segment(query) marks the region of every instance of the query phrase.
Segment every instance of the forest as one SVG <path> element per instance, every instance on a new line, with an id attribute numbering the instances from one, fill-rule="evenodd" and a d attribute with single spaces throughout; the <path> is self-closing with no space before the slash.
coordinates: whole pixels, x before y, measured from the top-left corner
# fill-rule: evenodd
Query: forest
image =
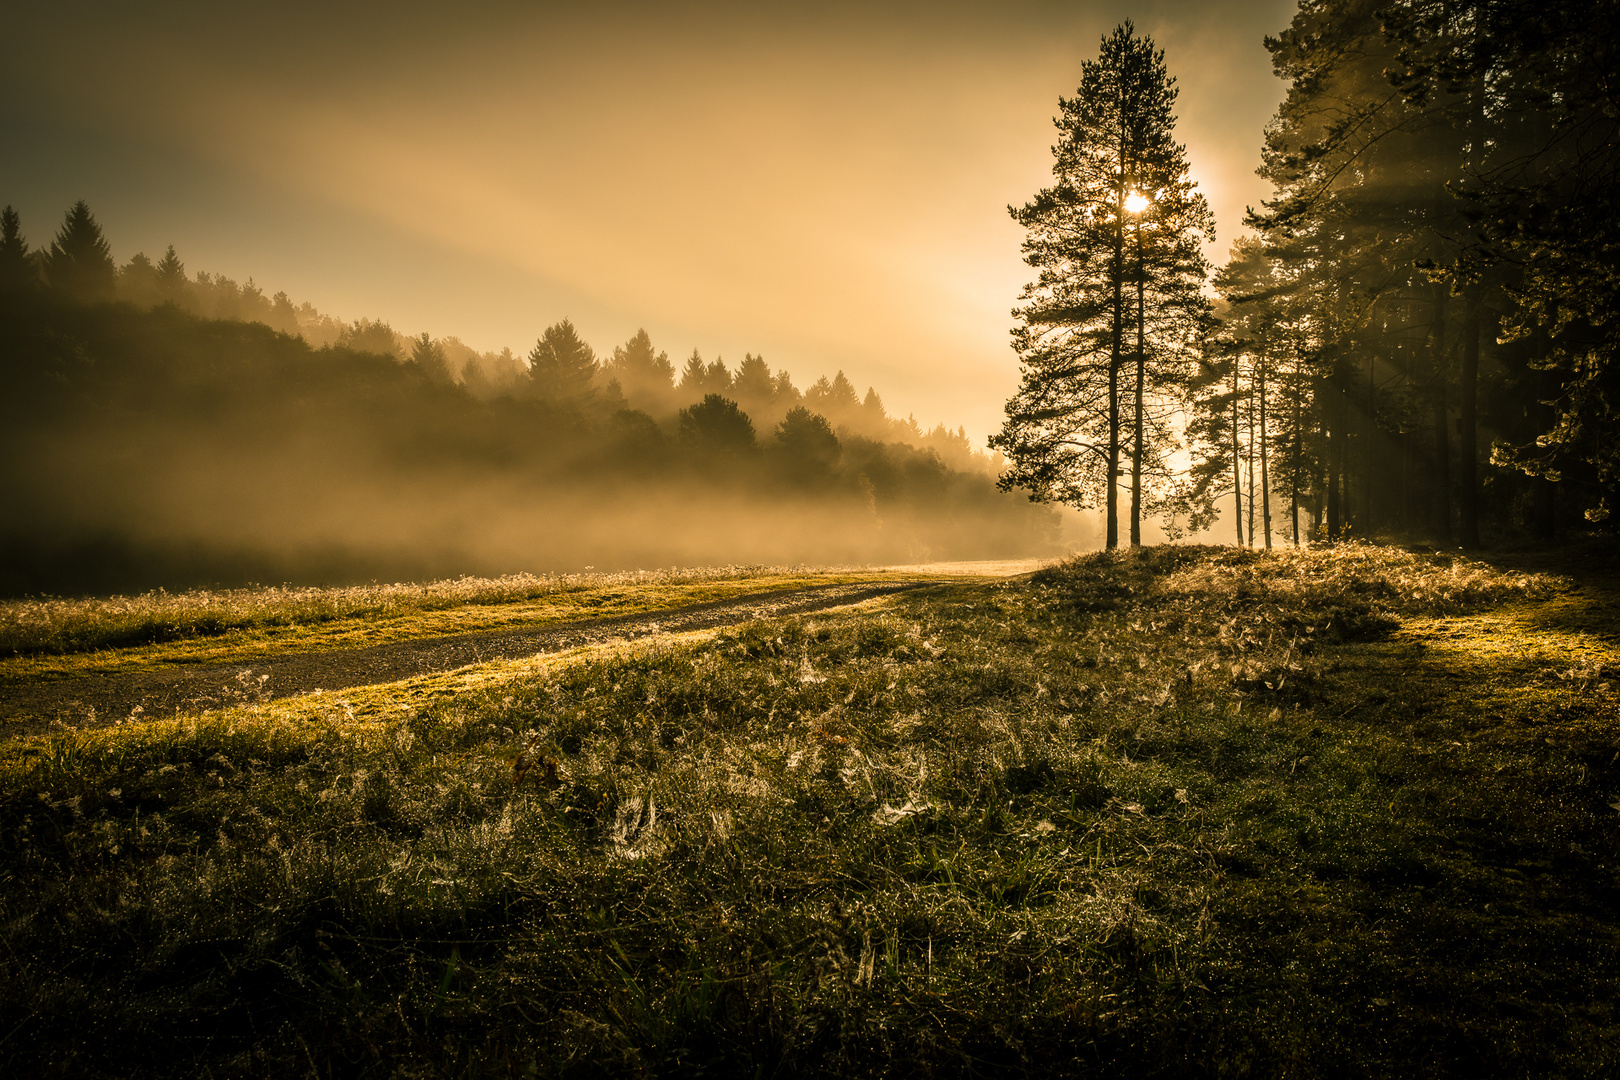
<path id="1" fill-rule="evenodd" d="M 140 253 L 119 266 L 89 206 L 72 206 L 51 245 L 30 251 L 15 210 L 6 208 L 0 245 L 0 407 L 4 412 L 4 504 L 0 592 L 94 592 L 263 581 L 318 583 L 552 570 L 730 563 L 871 563 L 1039 555 L 1057 551 L 1056 512 L 995 488 L 998 460 L 970 447 L 966 433 L 890 417 L 875 389 L 860 397 L 842 371 L 802 389 L 754 355 L 732 369 L 693 350 L 681 370 L 641 331 L 600 359 L 566 318 L 545 329 L 528 355 L 477 352 L 455 338 L 406 337 L 379 320 L 341 321 L 217 274 L 188 273 L 172 246 L 156 264 Z"/>
<path id="2" fill-rule="evenodd" d="M 1265 42 L 1287 95 L 1265 132 L 1260 173 L 1274 189 L 1219 269 L 1202 256 L 1215 224 L 1174 133 L 1176 89 L 1161 52 L 1126 22 L 1088 65 L 1076 98 L 1062 100 L 1052 186 L 1012 213 L 1027 230 L 1024 255 L 1040 273 L 1021 298 L 1014 335 L 1024 380 L 993 443 L 1011 460 L 1002 480 L 1053 501 L 1104 508 L 1111 548 L 1125 512 L 1136 544 L 1143 515 L 1161 515 L 1242 545 L 1363 538 L 1468 546 L 1611 528 L 1620 466 L 1616 453 L 1617 182 L 1615 4 L 1307 0 L 1287 29 Z"/>

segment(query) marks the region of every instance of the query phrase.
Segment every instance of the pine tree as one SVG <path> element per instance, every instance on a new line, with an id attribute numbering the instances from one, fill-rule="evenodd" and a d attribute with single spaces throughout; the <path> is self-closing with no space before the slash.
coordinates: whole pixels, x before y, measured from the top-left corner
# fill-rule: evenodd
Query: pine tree
<path id="1" fill-rule="evenodd" d="M 1406 0 L 1388 13 L 1382 30 L 1401 53 L 1394 80 L 1413 106 L 1443 113 L 1464 139 L 1463 180 L 1455 189 L 1470 220 L 1468 242 L 1449 270 L 1462 287 L 1469 323 L 1463 342 L 1463 382 L 1477 375 L 1480 339 L 1493 336 L 1477 323 L 1494 280 L 1502 286 L 1501 338 L 1513 343 L 1536 378 L 1515 377 L 1536 387 L 1540 432 L 1493 448 L 1492 461 L 1538 478 L 1550 503 L 1554 484 L 1570 490 L 1590 521 L 1605 521 L 1620 505 L 1620 290 L 1615 258 L 1620 242 L 1620 101 L 1614 85 L 1612 44 L 1620 35 L 1620 7 L 1610 0 Z M 1470 514 L 1465 503 L 1463 523 L 1466 541 Z"/>
<path id="2" fill-rule="evenodd" d="M 156 269 L 144 252 L 137 252 L 123 267 L 119 268 L 117 278 L 117 295 L 119 299 L 141 308 L 149 308 L 156 305 L 158 296 Z"/>
<path id="3" fill-rule="evenodd" d="M 169 244 L 163 257 L 156 266 L 156 276 L 158 292 L 163 302 L 179 305 L 185 300 L 189 284 L 183 264 L 177 255 L 174 246 Z"/>
<path id="4" fill-rule="evenodd" d="M 1132 543 L 1140 543 L 1140 518 L 1151 502 L 1165 503 L 1170 493 L 1162 458 L 1174 438 L 1168 423 L 1173 399 L 1190 372 L 1204 305 L 1199 290 L 1206 270 L 1199 243 L 1213 234 L 1213 217 L 1189 179 L 1185 149 L 1173 139 L 1176 90 L 1160 52 L 1127 21 L 1103 40 L 1099 60 L 1085 63 L 1077 95 L 1060 99 L 1053 185 L 1011 214 L 1028 232 L 1023 244 L 1024 260 L 1040 273 L 1022 294 L 1012 338 L 1023 369 L 1020 391 L 1007 403 L 1007 421 L 990 444 L 1006 453 L 1010 466 L 1000 479 L 1003 490 L 1021 486 L 1034 500 L 1064 502 L 1079 508 L 1104 504 L 1109 548 L 1119 543 L 1118 493 L 1123 453 L 1131 459 Z M 1160 480 L 1158 499 L 1144 486 Z"/>
<path id="5" fill-rule="evenodd" d="M 21 234 L 19 213 L 8 204 L 0 214 L 0 290 L 11 291 L 21 290 L 35 283 L 37 274 L 34 262 L 29 255 L 28 246 Z"/>
<path id="6" fill-rule="evenodd" d="M 603 364 L 603 375 L 618 382 L 624 394 L 633 406 L 661 413 L 670 406 L 674 389 L 674 368 L 665 352 L 655 350 L 646 329 L 641 329 L 623 345 L 615 348 L 611 358 Z"/>
<path id="7" fill-rule="evenodd" d="M 679 431 L 681 440 L 702 458 L 735 458 L 755 449 L 755 430 L 750 419 L 735 402 L 718 394 L 711 393 L 695 404 L 679 413 Z"/>
<path id="8" fill-rule="evenodd" d="M 535 396 L 552 401 L 577 405 L 585 403 L 593 395 L 592 385 L 598 370 L 594 352 L 578 335 L 570 320 L 565 319 L 547 329 L 529 355 L 529 375 L 531 390 Z"/>
<path id="9" fill-rule="evenodd" d="M 1402 46 L 1389 32 L 1420 9 L 1441 13 L 1452 37 L 1469 24 L 1468 0 L 1387 5 L 1380 0 L 1308 0 L 1285 33 L 1266 41 L 1279 74 L 1292 84 L 1267 137 L 1261 172 L 1278 191 L 1255 218 L 1272 256 L 1291 266 L 1299 298 L 1309 297 L 1315 339 L 1310 346 L 1324 373 L 1316 404 L 1324 440 L 1321 497 L 1333 536 L 1349 529 L 1368 537 L 1390 520 L 1409 528 L 1406 474 L 1414 429 L 1428 429 L 1427 496 L 1431 532 L 1442 543 L 1453 537 L 1453 496 L 1465 545 L 1478 543 L 1477 397 L 1488 298 L 1501 292 L 1482 280 L 1468 252 L 1477 242 L 1465 195 L 1489 146 L 1500 155 L 1506 144 L 1480 130 L 1484 96 L 1479 81 L 1453 80 L 1426 100 L 1403 90 Z"/>
<path id="10" fill-rule="evenodd" d="M 46 278 L 51 286 L 65 296 L 81 302 L 99 302 L 113 299 L 117 271 L 109 247 L 85 200 L 80 200 L 69 209 L 45 259 Z"/>
<path id="11" fill-rule="evenodd" d="M 445 383 L 452 381 L 444 348 L 434 341 L 428 333 L 424 332 L 418 337 L 412 339 L 412 354 L 409 361 L 420 369 L 431 381 Z"/>
<path id="12" fill-rule="evenodd" d="M 360 319 L 343 329 L 338 344 L 359 352 L 366 352 L 395 359 L 399 358 L 399 347 L 394 329 L 387 322 Z M 205 276 L 199 273 L 200 284 L 206 281 Z"/>
<path id="13" fill-rule="evenodd" d="M 826 418 L 801 406 L 796 406 L 788 411 L 775 430 L 775 445 L 779 471 L 792 481 L 802 485 L 811 485 L 829 478 L 841 452 L 841 445 Z"/>

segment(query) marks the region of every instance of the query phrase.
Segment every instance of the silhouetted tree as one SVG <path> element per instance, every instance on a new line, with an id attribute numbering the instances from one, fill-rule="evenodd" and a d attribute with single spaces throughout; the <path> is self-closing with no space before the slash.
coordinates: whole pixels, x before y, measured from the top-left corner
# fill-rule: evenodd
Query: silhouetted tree
<path id="1" fill-rule="evenodd" d="M 594 352 L 579 336 L 570 320 L 566 319 L 548 327 L 529 354 L 529 376 L 532 394 L 543 399 L 570 404 L 582 404 L 591 397 L 598 368 Z"/>
<path id="2" fill-rule="evenodd" d="M 732 376 L 721 357 L 712 362 L 705 364 L 699 352 L 695 347 L 683 369 L 678 389 L 681 398 L 688 400 L 711 394 L 725 395 L 732 392 Z"/>
<path id="3" fill-rule="evenodd" d="M 118 271 L 117 284 L 117 295 L 119 299 L 143 307 L 154 307 L 158 301 L 157 271 L 149 258 L 142 252 L 138 252 Z"/>
<path id="4" fill-rule="evenodd" d="M 736 457 L 754 449 L 756 438 L 752 422 L 734 401 L 711 392 L 700 402 L 679 412 L 679 430 L 681 441 L 703 457 Z"/>
<path id="5" fill-rule="evenodd" d="M 362 319 L 356 321 L 344 329 L 338 343 L 355 351 L 371 353 L 398 359 L 398 345 L 395 332 L 387 322 Z"/>
<path id="6" fill-rule="evenodd" d="M 1473 402 L 1468 396 L 1479 367 L 1481 339 L 1515 344 L 1511 377 L 1534 395 L 1539 431 L 1497 443 L 1491 460 L 1541 479 L 1549 502 L 1554 484 L 1571 489 L 1590 522 L 1608 520 L 1620 503 L 1620 281 L 1614 255 L 1620 248 L 1620 95 L 1615 88 L 1613 43 L 1620 35 L 1620 6 L 1608 0 L 1407 0 L 1383 14 L 1381 32 L 1400 52 L 1390 74 L 1411 107 L 1442 118 L 1457 134 L 1452 191 L 1468 224 L 1458 256 L 1436 267 L 1463 294 L 1466 317 L 1460 361 L 1462 438 L 1473 435 Z M 1502 333 L 1493 335 L 1481 316 L 1493 294 L 1492 283 L 1501 283 Z M 1461 518 L 1465 544 L 1470 537 L 1472 487 L 1465 487 Z M 1505 417 L 1494 425 L 1504 435 L 1516 426 Z M 1463 470 L 1475 464 L 1464 448 Z"/>
<path id="7" fill-rule="evenodd" d="M 628 401 L 638 408 L 650 408 L 663 415 L 672 398 L 675 372 L 666 352 L 656 351 L 646 330 L 641 328 L 629 341 L 615 349 L 611 358 L 603 364 L 602 376 L 617 380 Z"/>
<path id="8" fill-rule="evenodd" d="M 829 477 L 842 449 L 828 419 L 801 406 L 797 406 L 789 410 L 775 431 L 775 451 L 782 472 L 795 481 L 802 484 Z"/>
<path id="9" fill-rule="evenodd" d="M 45 259 L 46 278 L 52 288 L 73 299 L 83 302 L 96 302 L 113 299 L 117 271 L 109 247 L 85 200 L 80 200 L 69 209 Z"/>
<path id="10" fill-rule="evenodd" d="M 183 304 L 189 284 L 183 263 L 179 259 L 173 246 L 169 244 L 163 257 L 156 266 L 156 282 L 160 298 L 164 303 Z"/>
<path id="11" fill-rule="evenodd" d="M 1082 509 L 1100 501 L 1105 507 L 1107 547 L 1118 546 L 1118 492 L 1122 452 L 1130 451 L 1133 463 L 1133 542 L 1138 541 L 1144 469 L 1168 448 L 1167 408 L 1150 406 L 1149 396 L 1175 389 L 1192 361 L 1186 352 L 1200 325 L 1198 289 L 1205 271 L 1198 241 L 1212 234 L 1212 216 L 1189 180 L 1184 148 L 1173 139 L 1175 87 L 1160 52 L 1127 21 L 1103 41 L 1098 61 L 1086 61 L 1076 97 L 1061 98 L 1053 184 L 1012 214 L 1029 232 L 1023 243 L 1024 260 L 1040 274 L 1023 292 L 1013 335 L 1022 368 L 1022 386 L 1006 406 L 1007 420 L 991 443 L 1009 457 L 1002 487 L 1022 487 L 1037 501 L 1059 501 Z"/>
<path id="12" fill-rule="evenodd" d="M 732 380 L 732 391 L 741 405 L 747 410 L 763 408 L 771 404 L 776 396 L 776 381 L 763 358 L 746 353 L 744 358 Z"/>
<path id="13" fill-rule="evenodd" d="M 803 392 L 803 401 L 807 408 L 826 417 L 835 425 L 847 425 L 856 420 L 860 404 L 860 400 L 852 384 L 840 369 L 832 380 L 823 377 Z"/>
<path id="14" fill-rule="evenodd" d="M 0 213 L 0 289 L 11 290 L 21 290 L 37 281 L 37 272 L 20 229 L 20 216 L 12 206 L 8 205 Z"/>
<path id="15" fill-rule="evenodd" d="M 267 325 L 281 332 L 296 335 L 299 331 L 297 313 L 286 291 L 278 291 L 272 299 Z"/>
<path id="16" fill-rule="evenodd" d="M 412 340 L 412 351 L 410 362 L 418 367 L 427 377 L 436 382 L 450 382 L 451 378 L 444 349 L 430 337 L 429 333 L 425 332 Z"/>

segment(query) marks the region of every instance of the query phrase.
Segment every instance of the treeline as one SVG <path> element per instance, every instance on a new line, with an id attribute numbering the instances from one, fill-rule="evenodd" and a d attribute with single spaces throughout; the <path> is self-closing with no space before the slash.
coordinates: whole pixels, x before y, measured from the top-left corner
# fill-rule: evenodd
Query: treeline
<path id="1" fill-rule="evenodd" d="M 1212 239 L 1207 211 L 1191 191 L 1184 148 L 1173 139 L 1175 88 L 1161 53 L 1127 23 L 1105 40 L 1074 99 L 1062 99 L 1053 185 L 1013 214 L 1028 230 L 1024 257 L 1041 274 L 1025 291 L 1014 334 L 1025 377 L 995 444 L 1011 459 L 1003 483 L 1023 485 L 1043 499 L 1104 508 L 1112 547 L 1120 493 L 1128 492 L 1133 544 L 1145 511 L 1196 530 L 1217 520 L 1240 545 L 1347 537 L 1423 538 L 1475 547 L 1489 537 L 1552 537 L 1561 528 L 1611 528 L 1620 478 L 1620 381 L 1614 361 L 1620 310 L 1620 110 L 1612 71 L 1620 5 L 1582 0 L 1303 0 L 1289 30 L 1265 41 L 1288 94 L 1266 133 L 1261 172 L 1276 189 L 1214 279 L 1215 300 L 1200 292 L 1208 272 L 1194 242 Z"/>
<path id="2" fill-rule="evenodd" d="M 992 462 L 955 433 L 888 418 L 875 391 L 860 399 L 842 373 L 801 391 L 752 355 L 734 371 L 693 354 L 679 372 L 643 331 L 600 360 L 566 319 L 548 328 L 523 360 L 460 353 L 455 339 L 405 338 L 379 322 L 349 323 L 317 346 L 308 328 L 327 326 L 312 308 L 207 274 L 187 276 L 172 250 L 154 265 L 138 257 L 119 267 L 87 206 L 73 207 L 50 248 L 30 252 L 8 208 L 0 256 L 0 453 L 5 454 L 0 588 L 9 593 L 102 591 L 244 581 L 342 581 L 528 570 L 737 562 L 876 562 L 1041 555 L 1057 550 L 1055 514 L 994 488 Z"/>
<path id="3" fill-rule="evenodd" d="M 76 302 L 123 301 L 144 310 L 168 304 L 203 318 L 259 323 L 300 338 L 317 348 L 334 345 L 413 362 L 436 379 L 458 383 L 481 401 L 504 396 L 545 399 L 608 409 L 631 407 L 664 420 L 713 393 L 733 399 L 766 431 L 800 405 L 856 436 L 934 450 L 952 468 L 996 474 L 1002 466 L 1002 456 L 973 449 L 963 428 L 921 427 L 914 417 L 889 417 L 878 392 L 870 386 L 862 397 L 842 371 L 800 390 L 785 370 L 771 371 L 762 358 L 748 354 L 734 372 L 721 357 L 707 363 L 695 348 L 679 370 L 643 331 L 603 357 L 579 338 L 567 320 L 549 329 L 524 358 L 507 349 L 480 352 L 456 337 L 407 336 L 382 320 L 362 318 L 347 322 L 319 311 L 308 301 L 295 304 L 284 290 L 268 296 L 251 278 L 240 284 L 225 275 L 199 271 L 190 276 L 172 244 L 156 264 L 141 251 L 119 266 L 89 207 L 82 201 L 68 210 L 52 244 L 30 251 L 17 212 L 8 205 L 0 216 L 0 278 L 15 288 L 41 289 Z"/>
<path id="4" fill-rule="evenodd" d="M 1239 513 L 1239 541 L 1270 540 L 1274 525 L 1287 536 L 1419 535 L 1475 547 L 1490 533 L 1550 537 L 1562 526 L 1608 523 L 1620 478 L 1620 390 L 1615 371 L 1620 178 L 1612 43 L 1620 38 L 1616 4 L 1579 0 L 1403 0 L 1313 0 L 1302 5 L 1289 30 L 1265 42 L 1289 92 L 1266 136 L 1262 170 L 1277 192 L 1251 220 L 1260 239 L 1239 245 L 1217 279 L 1225 321 L 1209 336 L 1197 404 L 1206 480 L 1221 475 Z"/>

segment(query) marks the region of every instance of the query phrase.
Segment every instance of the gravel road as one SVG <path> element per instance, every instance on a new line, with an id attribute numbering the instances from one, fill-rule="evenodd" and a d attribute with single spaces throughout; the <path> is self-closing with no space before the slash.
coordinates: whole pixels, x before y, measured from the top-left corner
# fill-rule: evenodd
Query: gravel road
<path id="1" fill-rule="evenodd" d="M 37 733 L 55 719 L 80 726 L 128 717 L 139 706 L 143 719 L 202 711 L 233 701 L 286 697 L 307 692 L 386 683 L 494 660 L 515 659 L 617 640 L 713 628 L 750 620 L 814 612 L 946 581 L 905 581 L 832 585 L 748 595 L 675 609 L 547 625 L 530 630 L 473 633 L 400 642 L 358 649 L 335 650 L 262 659 L 249 665 L 233 664 L 44 682 L 0 688 L 0 738 Z"/>

